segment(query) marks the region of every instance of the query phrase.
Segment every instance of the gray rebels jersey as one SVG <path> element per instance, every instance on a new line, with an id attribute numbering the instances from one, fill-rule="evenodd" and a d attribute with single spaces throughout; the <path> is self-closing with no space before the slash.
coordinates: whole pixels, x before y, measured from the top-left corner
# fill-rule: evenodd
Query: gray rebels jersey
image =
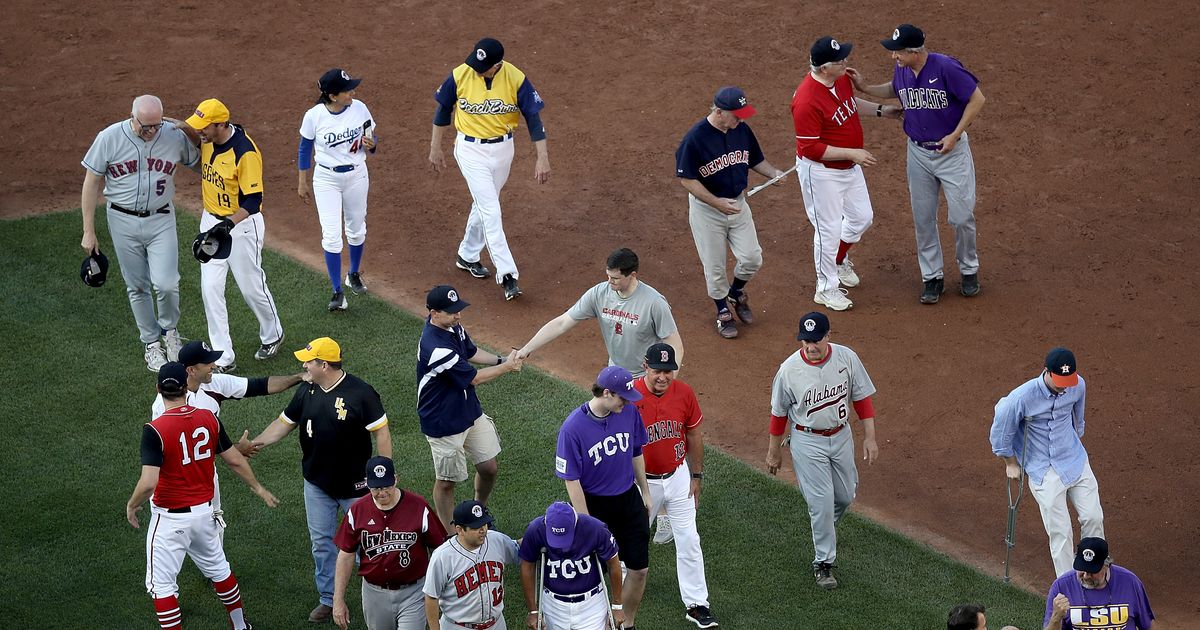
<path id="1" fill-rule="evenodd" d="M 463 623 L 484 623 L 503 616 L 504 578 L 505 565 L 515 564 L 518 560 L 518 545 L 511 537 L 490 528 L 482 546 L 472 551 L 462 546 L 455 535 L 432 552 L 423 589 L 424 594 L 438 599 L 441 612 L 452 621 Z"/>
<path id="2" fill-rule="evenodd" d="M 676 332 L 677 328 L 669 305 L 663 296 L 650 285 L 639 281 L 637 289 L 627 298 L 621 298 L 605 281 L 589 289 L 568 311 L 568 315 L 577 321 L 597 317 L 609 356 L 609 364 L 623 367 L 636 376 L 643 374 L 642 364 L 647 348 Z"/>
<path id="3" fill-rule="evenodd" d="M 830 354 L 822 364 L 816 366 L 806 362 L 799 350 L 787 358 L 781 365 L 772 385 L 771 412 L 773 416 L 786 416 L 792 425 L 798 424 L 820 430 L 831 429 L 849 421 L 851 402 L 862 400 L 874 394 L 876 389 L 857 354 L 846 346 L 830 343 Z"/>
<path id="4" fill-rule="evenodd" d="M 105 178 L 104 195 L 108 202 L 136 212 L 151 212 L 172 203 L 175 190 L 174 175 L 179 164 L 192 168 L 199 162 L 200 152 L 173 123 L 165 122 L 157 135 L 147 143 L 134 133 L 129 118 L 108 126 L 99 133 L 81 163 L 88 170 Z"/>

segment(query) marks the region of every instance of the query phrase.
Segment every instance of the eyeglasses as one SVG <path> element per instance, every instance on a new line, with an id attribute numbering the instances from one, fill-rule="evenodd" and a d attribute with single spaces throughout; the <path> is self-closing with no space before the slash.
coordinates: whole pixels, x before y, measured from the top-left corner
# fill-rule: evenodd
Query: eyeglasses
<path id="1" fill-rule="evenodd" d="M 162 128 L 164 123 L 162 122 L 156 124 L 150 125 L 143 123 L 134 116 L 133 115 L 133 119 L 139 126 L 143 131 L 157 131 Z"/>

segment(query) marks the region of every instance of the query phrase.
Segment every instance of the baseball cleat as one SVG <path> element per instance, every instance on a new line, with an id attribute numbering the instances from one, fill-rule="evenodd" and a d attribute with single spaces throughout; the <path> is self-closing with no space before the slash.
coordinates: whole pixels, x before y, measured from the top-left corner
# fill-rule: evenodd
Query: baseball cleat
<path id="1" fill-rule="evenodd" d="M 487 278 L 490 274 L 490 270 L 482 265 L 480 261 L 472 262 L 467 262 L 459 255 L 456 259 L 456 267 L 469 273 L 474 277 L 480 279 Z"/>
<path id="2" fill-rule="evenodd" d="M 155 373 L 169 360 L 165 349 L 163 345 L 160 341 L 156 341 L 146 345 L 144 357 L 148 370 Z"/>
<path id="3" fill-rule="evenodd" d="M 838 583 L 831 570 L 835 566 L 829 563 L 821 562 L 814 566 L 814 573 L 817 585 L 826 590 L 832 590 L 837 588 Z"/>
<path id="4" fill-rule="evenodd" d="M 716 627 L 720 624 L 707 606 L 694 606 L 686 610 L 685 618 L 703 629 Z"/>
<path id="5" fill-rule="evenodd" d="M 716 330 L 721 337 L 727 339 L 732 339 L 737 337 L 738 331 L 731 312 L 727 310 L 723 310 L 718 313 L 716 324 Z"/>
<path id="6" fill-rule="evenodd" d="M 166 354 L 168 361 L 178 361 L 179 352 L 186 340 L 179 335 L 177 329 L 172 329 L 167 331 L 163 336 L 163 341 L 165 346 Z"/>
<path id="7" fill-rule="evenodd" d="M 969 274 L 967 275 L 963 275 L 961 280 L 960 293 L 965 297 L 973 297 L 979 294 L 981 289 L 977 274 Z"/>
<path id="8" fill-rule="evenodd" d="M 753 310 L 749 307 L 748 300 L 748 296 L 743 292 L 736 298 L 730 295 L 726 297 L 726 301 L 733 310 L 739 320 L 745 324 L 752 324 L 754 320 Z"/>
<path id="9" fill-rule="evenodd" d="M 655 534 L 652 541 L 657 544 L 667 544 L 674 540 L 670 519 L 667 515 L 659 515 L 656 519 L 656 527 Z"/>
<path id="10" fill-rule="evenodd" d="M 348 305 L 344 292 L 338 291 L 333 294 L 328 305 L 328 310 L 333 311 L 346 310 Z"/>
<path id="11" fill-rule="evenodd" d="M 266 360 L 275 356 L 280 350 L 284 337 L 282 334 L 276 341 L 269 343 L 262 344 L 259 349 L 253 357 L 258 360 Z"/>
<path id="12" fill-rule="evenodd" d="M 311 623 L 329 623 L 332 619 L 332 607 L 324 604 L 320 604 L 311 611 L 308 620 Z"/>
<path id="13" fill-rule="evenodd" d="M 361 279 L 361 272 L 351 272 L 346 275 L 344 282 L 354 294 L 359 295 L 367 293 L 368 291 Z"/>
<path id="14" fill-rule="evenodd" d="M 845 287 L 850 288 L 858 286 L 860 282 L 860 278 L 856 273 L 852 262 L 847 257 L 843 263 L 837 265 L 837 271 L 840 284 Z"/>
<path id="15" fill-rule="evenodd" d="M 925 281 L 923 291 L 920 297 L 920 302 L 924 304 L 936 304 L 940 300 L 940 296 L 944 293 L 944 279 L 939 278 Z"/>
<path id="16" fill-rule="evenodd" d="M 816 293 L 813 298 L 815 303 L 823 305 L 834 311 L 844 311 L 853 307 L 853 302 L 848 298 L 846 289 L 838 288 Z"/>
<path id="17" fill-rule="evenodd" d="M 229 374 L 235 372 L 237 368 L 236 363 L 231 363 L 223 367 L 219 365 L 214 366 L 213 371 L 214 374 Z"/>
<path id="18" fill-rule="evenodd" d="M 502 284 L 506 301 L 510 301 L 523 294 L 517 283 L 517 281 L 511 274 L 507 274 L 503 277 Z"/>

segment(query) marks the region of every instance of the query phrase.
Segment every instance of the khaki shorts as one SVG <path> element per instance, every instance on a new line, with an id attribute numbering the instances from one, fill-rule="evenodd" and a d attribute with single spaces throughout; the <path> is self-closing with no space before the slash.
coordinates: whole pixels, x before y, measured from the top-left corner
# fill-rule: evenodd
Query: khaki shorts
<path id="1" fill-rule="evenodd" d="M 493 459 L 502 451 L 493 419 L 484 414 L 475 420 L 471 428 L 458 434 L 438 438 L 426 436 L 431 448 L 436 479 L 458 483 L 468 479 L 467 458 L 469 456 L 473 465 Z"/>

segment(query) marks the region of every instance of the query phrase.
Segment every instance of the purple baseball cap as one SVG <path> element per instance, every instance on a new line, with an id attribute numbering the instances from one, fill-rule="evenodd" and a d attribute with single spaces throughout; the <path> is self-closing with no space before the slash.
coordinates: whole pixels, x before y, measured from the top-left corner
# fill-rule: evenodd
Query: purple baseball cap
<path id="1" fill-rule="evenodd" d="M 599 373 L 596 383 L 600 386 L 613 392 L 628 402 L 636 402 L 642 399 L 642 395 L 634 386 L 635 380 L 630 371 L 618 366 L 608 366 Z"/>
<path id="2" fill-rule="evenodd" d="M 551 504 L 547 510 L 545 517 L 545 524 L 547 544 L 555 549 L 568 550 L 572 544 L 578 517 L 576 512 L 570 504 L 560 501 Z"/>

